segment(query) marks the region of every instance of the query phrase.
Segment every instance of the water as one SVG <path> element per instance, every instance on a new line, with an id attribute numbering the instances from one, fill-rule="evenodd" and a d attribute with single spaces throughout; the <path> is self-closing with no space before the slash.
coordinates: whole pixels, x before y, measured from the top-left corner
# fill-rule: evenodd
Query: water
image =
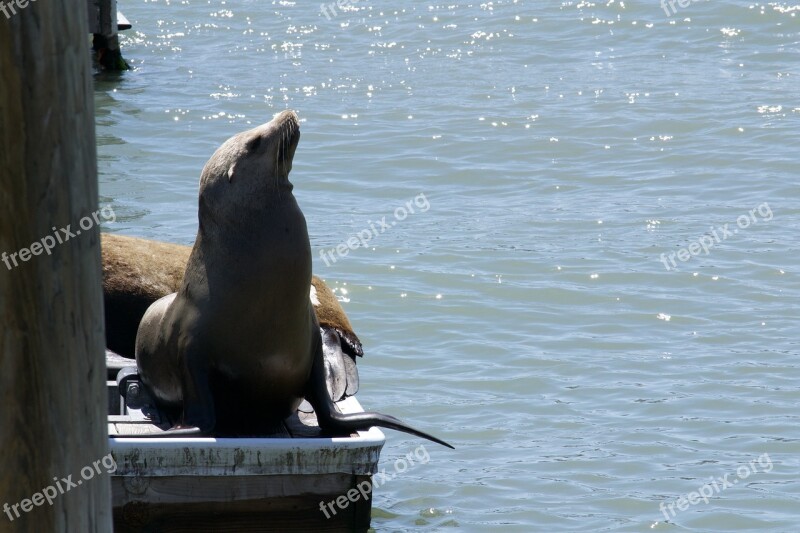
<path id="1" fill-rule="evenodd" d="M 285 107 L 297 110 L 304 122 L 291 180 L 310 227 L 315 272 L 336 288 L 366 349 L 359 400 L 371 409 L 395 414 L 456 444 L 455 452 L 391 431 L 380 464 L 396 477 L 376 489 L 372 526 L 378 531 L 795 531 L 800 517 L 800 385 L 798 161 L 800 6 L 789 3 L 692 2 L 668 17 L 658 2 L 589 2 L 383 3 L 361 0 L 327 19 L 316 3 L 239 1 L 179 2 L 125 0 L 120 7 L 135 26 L 122 42 L 133 72 L 95 77 L 102 202 L 112 204 L 118 219 L 105 230 L 189 244 L 196 233 L 197 183 L 203 163 L 226 137 L 261 123 Z M 384 217 L 389 228 L 335 262 L 321 255 Z M 424 444 L 429 459 L 395 473 L 396 461 Z M 708 500 L 677 500 L 696 491 L 713 492 Z"/>

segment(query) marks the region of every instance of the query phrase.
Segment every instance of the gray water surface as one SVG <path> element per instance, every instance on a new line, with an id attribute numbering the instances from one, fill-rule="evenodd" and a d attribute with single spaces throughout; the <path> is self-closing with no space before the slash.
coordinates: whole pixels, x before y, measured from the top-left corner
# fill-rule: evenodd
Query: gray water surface
<path id="1" fill-rule="evenodd" d="M 135 70 L 95 76 L 102 205 L 111 204 L 118 219 L 104 230 L 190 244 L 197 230 L 197 187 L 201 166 L 224 140 L 291 107 L 304 121 L 291 179 L 307 219 L 317 273 L 336 289 L 365 347 L 359 399 L 369 409 L 394 414 L 455 444 L 454 451 L 389 430 L 380 465 L 392 479 L 375 488 L 373 526 L 378 531 L 797 531 L 800 521 L 800 393 L 798 133 L 800 122 L 800 6 L 790 3 L 692 2 L 669 16 L 658 2 L 541 2 L 505 0 L 480 3 L 350 2 L 327 18 L 318 4 L 296 2 L 123 0 L 120 7 L 135 28 L 123 37 L 124 54 Z M 334 261 L 324 254 L 383 218 L 389 227 Z M 413 452 L 427 459 L 405 469 L 401 458 Z"/>

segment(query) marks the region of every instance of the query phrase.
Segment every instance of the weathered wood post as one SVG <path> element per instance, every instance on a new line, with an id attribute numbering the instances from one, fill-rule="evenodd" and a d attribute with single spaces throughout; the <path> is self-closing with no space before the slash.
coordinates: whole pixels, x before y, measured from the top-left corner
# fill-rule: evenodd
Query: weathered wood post
<path id="1" fill-rule="evenodd" d="M 0 255 L 0 469 L 0 531 L 53 532 L 111 532 L 110 489 L 107 429 L 99 228 L 83 219 L 98 209 L 98 196 L 92 84 L 86 6 L 83 0 L 44 1 L 4 0 L 5 11 L 0 11 Z"/>
<path id="2" fill-rule="evenodd" d="M 89 29 L 93 36 L 93 48 L 98 62 L 105 70 L 128 70 L 129 66 L 122 57 L 118 37 L 117 4 L 116 0 L 88 0 Z"/>

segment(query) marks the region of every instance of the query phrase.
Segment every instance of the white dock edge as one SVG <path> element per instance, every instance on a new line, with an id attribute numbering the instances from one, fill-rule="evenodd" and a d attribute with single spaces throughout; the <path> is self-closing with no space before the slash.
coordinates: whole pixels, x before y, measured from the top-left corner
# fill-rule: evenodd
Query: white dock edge
<path id="1" fill-rule="evenodd" d="M 375 427 L 359 432 L 357 437 L 323 438 L 130 438 L 110 437 L 110 451 L 118 467 L 112 477 L 228 476 L 299 475 L 318 475 L 331 474 L 370 475 L 376 473 L 381 449 L 385 443 L 385 435 Z M 364 411 L 354 396 L 336 404 L 344 414 Z"/>

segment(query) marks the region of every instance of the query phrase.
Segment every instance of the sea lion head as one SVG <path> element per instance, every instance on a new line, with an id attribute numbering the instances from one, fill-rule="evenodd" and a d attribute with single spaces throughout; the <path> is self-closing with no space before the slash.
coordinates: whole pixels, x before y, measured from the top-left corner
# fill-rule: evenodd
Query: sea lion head
<path id="1" fill-rule="evenodd" d="M 201 222 L 203 212 L 213 218 L 233 219 L 250 210 L 262 210 L 276 198 L 280 199 L 284 193 L 290 197 L 292 186 L 288 178 L 296 148 L 300 137 L 299 121 L 295 112 L 287 110 L 278 114 L 269 122 L 231 137 L 216 150 L 203 169 L 200 182 L 200 196 Z M 235 195 L 236 201 L 231 201 L 231 195 Z"/>

